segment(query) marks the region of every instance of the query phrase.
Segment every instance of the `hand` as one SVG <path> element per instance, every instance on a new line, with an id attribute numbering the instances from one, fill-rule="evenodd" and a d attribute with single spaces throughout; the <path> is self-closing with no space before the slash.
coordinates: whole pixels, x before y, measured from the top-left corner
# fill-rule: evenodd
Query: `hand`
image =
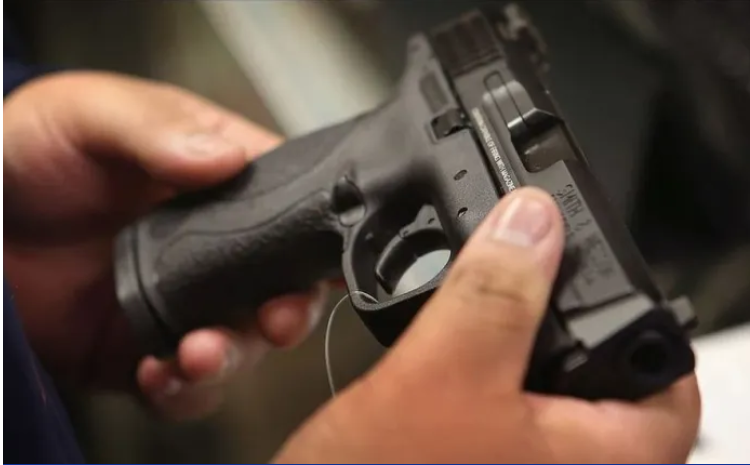
<path id="1" fill-rule="evenodd" d="M 188 334 L 181 342 L 176 360 L 162 361 L 150 357 L 139 361 L 129 328 L 116 302 L 113 280 L 112 239 L 120 229 L 159 202 L 182 190 L 207 186 L 222 181 L 243 169 L 248 161 L 278 144 L 280 139 L 233 114 L 180 89 L 153 82 L 100 73 L 64 73 L 36 80 L 17 90 L 4 104 L 5 271 L 30 343 L 48 370 L 59 380 L 94 388 L 137 388 L 163 414 L 177 418 L 196 416 L 210 411 L 221 399 L 221 383 L 243 364 L 247 366 L 258 360 L 269 346 L 291 346 L 301 341 L 317 321 L 325 298 L 323 292 L 281 297 L 261 308 L 257 325 L 240 334 L 221 328 L 211 328 Z"/>
<path id="2" fill-rule="evenodd" d="M 684 378 L 664 392 L 637 403 L 609 401 L 594 402 L 526 393 L 521 390 L 536 331 L 546 308 L 563 247 L 563 222 L 550 195 L 527 187 L 508 195 L 476 231 L 457 259 L 441 287 L 423 309 L 402 338 L 372 371 L 347 389 L 310 419 L 289 441 L 277 457 L 277 463 L 537 463 L 684 462 L 697 435 L 700 401 L 694 375 Z"/>

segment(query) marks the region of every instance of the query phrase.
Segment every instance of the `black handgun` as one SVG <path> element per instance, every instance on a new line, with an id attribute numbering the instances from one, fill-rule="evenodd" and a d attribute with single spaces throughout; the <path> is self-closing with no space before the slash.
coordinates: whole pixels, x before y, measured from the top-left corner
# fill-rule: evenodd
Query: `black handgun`
<path id="1" fill-rule="evenodd" d="M 521 186 L 539 186 L 556 198 L 566 224 L 566 251 L 548 312 L 538 335 L 526 382 L 528 390 L 586 398 L 637 399 L 657 392 L 693 370 L 695 361 L 686 332 L 695 321 L 688 299 L 667 300 L 657 288 L 624 223 L 611 210 L 582 153 L 544 84 L 545 46 L 538 32 L 517 5 L 478 9 L 409 39 L 407 66 L 392 97 L 378 107 L 351 120 L 290 141 L 252 163 L 244 172 L 218 187 L 176 197 L 122 232 L 116 243 L 116 282 L 118 297 L 149 354 L 168 355 L 187 331 L 210 325 L 244 325 L 259 305 L 275 296 L 311 289 L 317 281 L 344 277 L 358 315 L 381 344 L 391 346 L 440 283 L 452 261 L 472 232 L 503 195 Z M 422 284 L 404 289 L 400 282 L 415 260 L 440 250 L 447 256 L 442 270 Z"/>

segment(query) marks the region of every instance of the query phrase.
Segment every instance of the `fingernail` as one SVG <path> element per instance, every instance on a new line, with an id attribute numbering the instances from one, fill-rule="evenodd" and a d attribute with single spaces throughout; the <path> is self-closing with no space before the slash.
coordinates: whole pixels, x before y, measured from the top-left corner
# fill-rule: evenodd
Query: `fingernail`
<path id="1" fill-rule="evenodd" d="M 239 150 L 239 146 L 216 134 L 206 133 L 195 133 L 184 136 L 181 142 L 182 153 L 195 157 L 213 157 L 225 154 L 234 150 Z"/>
<path id="2" fill-rule="evenodd" d="M 308 309 L 308 334 L 313 332 L 322 318 L 328 298 L 329 286 L 327 283 L 319 283 L 315 296 Z"/>
<path id="3" fill-rule="evenodd" d="M 174 396 L 183 390 L 184 384 L 182 381 L 176 378 L 170 378 L 162 390 L 162 395 L 166 397 Z"/>
<path id="4" fill-rule="evenodd" d="M 237 370 L 241 363 L 243 358 L 243 353 L 241 349 L 232 343 L 228 347 L 221 366 L 219 370 L 215 375 L 196 383 L 197 387 L 215 386 L 223 382 L 233 373 Z"/>
<path id="5" fill-rule="evenodd" d="M 238 346 L 231 344 L 228 348 L 222 367 L 219 374 L 219 378 L 223 378 L 235 371 L 239 366 L 242 360 L 242 352 Z"/>
<path id="6" fill-rule="evenodd" d="M 501 214 L 492 232 L 492 239 L 522 247 L 531 247 L 539 243 L 551 229 L 551 221 L 549 209 L 540 201 L 529 197 L 519 196 L 513 199 Z"/>

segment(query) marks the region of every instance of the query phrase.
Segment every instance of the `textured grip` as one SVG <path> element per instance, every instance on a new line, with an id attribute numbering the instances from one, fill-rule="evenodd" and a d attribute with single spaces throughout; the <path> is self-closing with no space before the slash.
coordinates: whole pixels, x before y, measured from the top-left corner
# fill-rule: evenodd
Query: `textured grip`
<path id="1" fill-rule="evenodd" d="M 336 178 L 341 142 L 351 131 L 354 122 L 347 122 L 291 141 L 254 162 L 240 175 L 219 187 L 179 197 L 162 206 L 121 233 L 116 246 L 116 276 L 118 297 L 148 353 L 163 354 L 173 351 L 180 337 L 190 330 L 211 325 L 243 325 L 264 302 L 276 296 L 310 289 L 316 281 L 339 273 L 342 241 L 337 218 L 331 210 L 331 194 Z"/>

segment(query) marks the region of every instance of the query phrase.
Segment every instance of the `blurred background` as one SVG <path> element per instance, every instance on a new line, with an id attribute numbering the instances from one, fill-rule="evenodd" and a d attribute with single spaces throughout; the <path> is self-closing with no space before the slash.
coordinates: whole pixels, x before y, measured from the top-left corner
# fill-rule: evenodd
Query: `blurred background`
<path id="1" fill-rule="evenodd" d="M 550 46 L 550 87 L 617 211 L 628 223 L 663 289 L 670 295 L 689 294 L 702 322 L 695 337 L 712 337 L 750 322 L 750 26 L 750 2 L 537 0 L 522 2 Z M 396 1 L 354 0 L 141 1 L 28 0 L 5 2 L 5 13 L 27 41 L 31 60 L 51 66 L 111 70 L 172 82 L 203 95 L 291 138 L 372 108 L 386 96 L 402 73 L 405 40 L 412 34 L 483 2 L 427 0 Z M 91 462 L 227 463 L 268 461 L 289 433 L 329 397 L 323 354 L 323 324 L 312 338 L 295 350 L 271 355 L 258 370 L 237 380 L 223 409 L 208 420 L 186 425 L 161 424 L 128 399 L 104 396 L 91 399 L 68 396 L 78 432 Z M 339 311 L 332 334 L 332 357 L 336 381 L 341 387 L 368 368 L 383 352 L 350 311 Z M 329 308 L 342 296 L 333 295 Z M 750 352 L 734 356 L 750 359 Z"/>

